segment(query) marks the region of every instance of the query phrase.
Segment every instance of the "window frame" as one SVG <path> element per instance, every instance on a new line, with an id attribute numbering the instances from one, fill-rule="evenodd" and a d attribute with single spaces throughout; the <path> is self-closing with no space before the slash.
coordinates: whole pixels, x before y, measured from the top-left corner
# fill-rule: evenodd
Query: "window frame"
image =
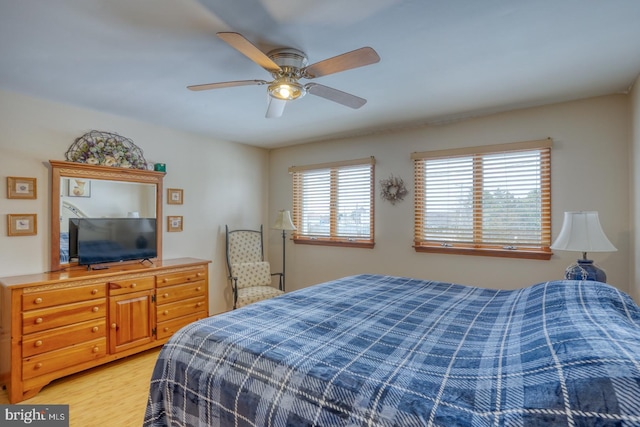
<path id="1" fill-rule="evenodd" d="M 375 157 L 366 158 L 300 166 L 293 166 L 289 168 L 289 172 L 292 176 L 293 186 L 293 199 L 292 220 L 297 229 L 292 232 L 292 239 L 294 243 L 299 244 L 366 248 L 373 248 L 375 244 L 375 199 L 374 195 L 375 189 Z M 347 170 L 355 166 L 368 166 L 370 170 L 368 198 L 370 204 L 369 221 L 369 236 L 365 238 L 339 236 L 336 231 L 338 214 L 336 205 L 338 198 L 337 187 L 338 183 L 336 177 L 338 172 Z M 305 172 L 319 172 L 327 169 L 331 173 L 328 182 L 330 188 L 329 227 L 329 236 L 325 236 L 301 233 L 304 213 L 302 199 L 303 195 L 302 178 Z"/>
<path id="2" fill-rule="evenodd" d="M 418 252 L 439 253 L 532 259 L 549 260 L 553 254 L 550 248 L 551 242 L 551 154 L 552 140 L 548 138 L 543 140 L 530 141 L 455 149 L 431 151 L 412 153 L 411 157 L 414 162 L 414 250 Z M 527 245 L 520 247 L 503 244 L 490 244 L 483 241 L 481 236 L 482 200 L 482 169 L 478 167 L 478 160 L 485 156 L 523 151 L 533 151 L 539 150 L 541 155 L 540 172 L 541 176 L 540 185 L 541 210 L 540 215 L 540 246 Z M 423 238 L 425 227 L 423 216 L 426 206 L 427 200 L 425 195 L 426 187 L 424 180 L 424 162 L 429 160 L 461 158 L 462 157 L 471 157 L 474 165 L 472 174 L 473 184 L 473 201 L 472 205 L 473 217 L 473 242 L 428 240 Z"/>

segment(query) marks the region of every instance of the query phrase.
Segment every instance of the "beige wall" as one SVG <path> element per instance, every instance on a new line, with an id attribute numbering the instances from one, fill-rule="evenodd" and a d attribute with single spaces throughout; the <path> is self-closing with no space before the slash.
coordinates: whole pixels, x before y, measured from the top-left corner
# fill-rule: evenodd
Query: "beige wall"
<path id="1" fill-rule="evenodd" d="M 630 229 L 632 253 L 629 258 L 630 266 L 630 293 L 636 301 L 640 301 L 640 233 L 637 232 L 640 230 L 640 75 L 636 80 L 630 95 L 631 137 L 631 155 L 629 156 L 631 165 L 630 182 L 631 189 L 630 193 L 631 205 L 631 214 Z"/>
<path id="2" fill-rule="evenodd" d="M 374 250 L 300 245 L 287 241 L 287 289 L 296 289 L 349 274 L 372 273 L 399 275 L 505 289 L 517 288 L 543 281 L 562 278 L 566 267 L 580 257 L 579 253 L 558 252 L 548 261 L 522 260 L 486 257 L 415 253 L 412 248 L 413 194 L 411 153 L 415 151 L 522 141 L 551 137 L 554 141 L 552 156 L 552 237 L 556 237 L 562 224 L 563 212 L 570 210 L 598 210 L 605 233 L 619 250 L 614 253 L 592 253 L 589 257 L 608 272 L 608 282 L 628 292 L 630 284 L 629 262 L 630 250 L 629 207 L 629 105 L 627 95 L 616 95 L 516 111 L 437 126 L 429 126 L 407 130 L 303 145 L 273 150 L 270 157 L 270 184 L 269 207 L 270 223 L 274 221 L 278 209 L 291 209 L 291 179 L 286 170 L 291 166 L 371 156 L 376 156 L 376 182 L 391 175 L 402 177 L 411 191 L 405 201 L 394 206 L 381 200 L 376 189 L 375 212 L 376 245 Z M 271 231 L 270 257 L 276 268 L 281 265 L 282 241 L 277 232 Z"/>
<path id="3" fill-rule="evenodd" d="M 77 137 L 92 129 L 114 132 L 130 138 L 143 150 L 147 161 L 167 163 L 167 174 L 164 180 L 165 188 L 184 188 L 184 205 L 164 205 L 164 215 L 184 215 L 184 231 L 180 233 L 165 233 L 163 237 L 163 258 L 193 257 L 211 260 L 210 311 L 216 313 L 231 308 L 224 257 L 224 224 L 241 227 L 259 226 L 267 216 L 268 152 L 263 149 L 211 139 L 96 112 L 0 91 L 0 178 L 2 185 L 0 204 L 0 277 L 43 272 L 49 269 L 49 245 L 50 190 L 48 160 L 64 160 L 64 153 Z M 37 177 L 38 200 L 6 200 L 6 176 Z M 36 213 L 38 217 L 38 232 L 37 236 L 7 237 L 6 215 L 10 213 Z M 166 230 L 166 222 L 163 218 L 161 224 Z"/>
<path id="4" fill-rule="evenodd" d="M 411 191 L 405 201 L 395 206 L 381 200 L 376 189 L 376 246 L 373 250 L 295 245 L 287 240 L 287 286 L 291 290 L 350 274 L 366 272 L 401 275 L 507 289 L 562 277 L 563 271 L 580 254 L 559 252 L 549 261 L 518 260 L 416 253 L 412 250 L 412 166 L 409 154 L 414 151 L 518 141 L 550 137 L 554 139 L 552 166 L 553 237 L 558 234 L 564 210 L 598 210 L 605 231 L 619 252 L 606 254 L 590 254 L 596 263 L 608 271 L 608 281 L 638 298 L 640 290 L 639 254 L 630 250 L 632 243 L 639 246 L 633 233 L 640 223 L 637 197 L 630 205 L 628 194 L 636 195 L 640 173 L 630 165 L 640 163 L 640 97 L 637 84 L 632 97 L 617 95 L 505 113 L 448 124 L 296 146 L 271 151 L 220 141 L 83 109 L 0 91 L 0 171 L 0 180 L 6 193 L 6 176 L 25 176 L 38 178 L 38 200 L 8 200 L 3 193 L 0 203 L 0 276 L 45 272 L 49 266 L 49 172 L 46 165 L 49 159 L 64 160 L 64 153 L 76 137 L 91 129 L 117 132 L 130 138 L 143 149 L 147 160 L 167 163 L 166 187 L 184 188 L 185 205 L 165 205 L 165 215 L 185 215 L 184 233 L 164 233 L 164 258 L 189 256 L 214 260 L 211 269 L 211 312 L 216 313 L 228 308 L 229 295 L 224 262 L 224 223 L 234 227 L 253 227 L 263 223 L 268 241 L 267 254 L 278 272 L 281 268 L 282 241 L 280 232 L 270 229 L 280 208 L 291 209 L 291 179 L 287 171 L 289 166 L 375 155 L 376 159 L 376 182 L 392 174 L 403 178 Z M 32 237 L 7 237 L 6 218 L 7 213 L 37 213 L 39 233 Z M 634 155 L 629 157 L 629 141 L 633 141 Z"/>

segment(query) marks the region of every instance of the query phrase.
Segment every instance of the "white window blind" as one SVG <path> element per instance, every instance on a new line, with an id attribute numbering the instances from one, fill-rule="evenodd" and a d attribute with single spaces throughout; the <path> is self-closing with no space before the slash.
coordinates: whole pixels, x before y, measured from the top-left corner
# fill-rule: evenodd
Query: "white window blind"
<path id="1" fill-rule="evenodd" d="M 415 203 L 414 214 L 415 218 L 414 247 L 419 251 L 464 253 L 503 256 L 549 259 L 550 253 L 550 140 L 519 143 L 432 152 L 414 153 Z"/>
<path id="2" fill-rule="evenodd" d="M 289 168 L 293 176 L 293 220 L 297 229 L 293 234 L 294 241 L 298 243 L 333 244 L 372 247 L 374 242 L 374 228 L 373 187 L 375 158 L 371 157 L 365 159 Z"/>

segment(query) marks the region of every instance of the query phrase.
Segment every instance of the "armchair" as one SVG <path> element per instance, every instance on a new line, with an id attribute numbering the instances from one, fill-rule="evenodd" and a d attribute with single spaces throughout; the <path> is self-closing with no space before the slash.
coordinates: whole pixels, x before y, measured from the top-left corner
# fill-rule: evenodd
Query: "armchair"
<path id="1" fill-rule="evenodd" d="M 229 277 L 233 292 L 233 309 L 239 308 L 252 303 L 267 299 L 283 294 L 283 273 L 271 273 L 269 262 L 264 261 L 263 248 L 263 228 L 261 224 L 260 230 L 230 230 L 226 224 L 226 254 Z M 272 276 L 278 276 L 278 288 L 272 286 Z"/>

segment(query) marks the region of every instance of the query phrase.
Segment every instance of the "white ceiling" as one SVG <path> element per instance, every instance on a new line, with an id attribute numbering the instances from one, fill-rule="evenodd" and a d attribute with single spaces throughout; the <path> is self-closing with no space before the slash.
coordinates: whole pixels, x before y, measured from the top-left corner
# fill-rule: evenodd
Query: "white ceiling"
<path id="1" fill-rule="evenodd" d="M 640 71 L 640 0 L 156 0 L 0 0 L 0 88 L 226 140 L 264 147 L 276 147 L 409 125 L 443 122 L 481 114 L 614 93 L 626 93 Z M 310 94 L 288 104 L 281 119 L 266 119 L 267 86 L 244 86 L 200 92 L 188 91 L 185 86 L 223 81 L 253 79 L 272 80 L 267 72 L 215 36 L 218 31 L 238 31 L 265 52 L 278 47 L 292 47 L 304 51 L 312 63 L 365 46 L 375 48 L 382 60 L 376 64 L 319 78 L 313 81 L 368 99 L 368 103 L 357 111 Z"/>

